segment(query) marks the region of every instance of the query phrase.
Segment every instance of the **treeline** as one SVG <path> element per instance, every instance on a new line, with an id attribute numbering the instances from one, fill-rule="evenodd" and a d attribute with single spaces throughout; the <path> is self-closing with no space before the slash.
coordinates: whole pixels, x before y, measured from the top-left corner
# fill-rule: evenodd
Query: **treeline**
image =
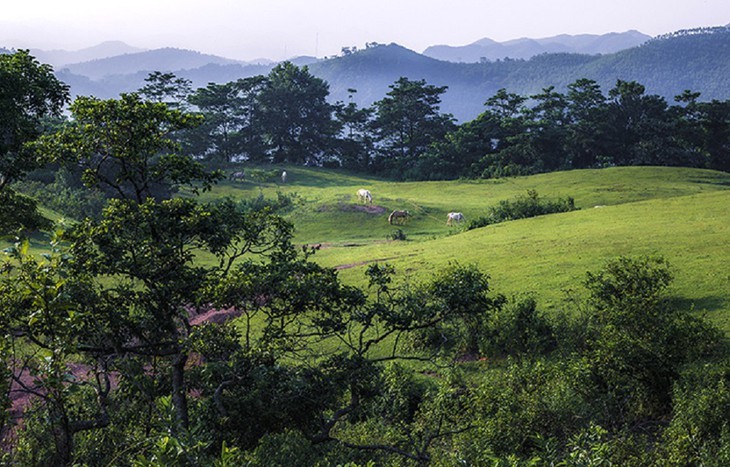
<path id="1" fill-rule="evenodd" d="M 485 100 L 485 110 L 476 119 L 457 125 L 451 115 L 440 112 L 441 97 L 447 88 L 430 85 L 424 81 L 401 78 L 391 85 L 389 93 L 369 107 L 360 108 L 353 102 L 328 104 L 328 84 L 289 62 L 274 67 L 270 74 L 191 90 L 188 82 L 169 74 L 151 74 L 140 93 L 144 97 L 191 110 L 203 116 L 202 125 L 179 136 L 186 149 L 200 159 L 211 164 L 252 163 L 292 163 L 339 167 L 396 179 L 426 180 L 512 176 L 560 170 L 630 165 L 650 165 L 700 167 L 726 171 L 730 169 L 730 101 L 700 101 L 700 93 L 686 91 L 671 105 L 661 96 L 649 94 L 641 83 L 619 80 L 605 95 L 595 81 L 583 78 L 568 85 L 565 94 L 550 86 L 538 94 L 522 96 L 503 89 Z"/>

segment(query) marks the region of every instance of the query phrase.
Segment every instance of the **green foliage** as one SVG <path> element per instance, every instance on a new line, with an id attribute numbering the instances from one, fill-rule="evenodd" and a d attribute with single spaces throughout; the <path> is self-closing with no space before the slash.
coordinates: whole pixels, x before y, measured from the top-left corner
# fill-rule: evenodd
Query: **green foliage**
<path id="1" fill-rule="evenodd" d="M 11 184 L 22 179 L 28 172 L 43 165 L 47 160 L 47 156 L 28 149 L 27 145 L 42 135 L 44 120 L 61 114 L 63 108 L 69 98 L 69 88 L 54 76 L 52 68 L 48 65 L 42 65 L 26 51 L 22 50 L 14 53 L 0 54 L 0 136 L 0 234 L 6 234 L 21 229 L 33 230 L 50 227 L 47 220 L 37 212 L 37 202 L 22 195 L 16 194 Z"/>
<path id="2" fill-rule="evenodd" d="M 55 172 L 53 183 L 45 183 L 30 179 L 16 184 L 18 190 L 36 199 L 44 206 L 72 219 L 81 220 L 87 217 L 99 219 L 103 208 L 108 200 L 101 191 L 86 190 L 81 184 L 80 175 L 62 167 Z"/>
<path id="3" fill-rule="evenodd" d="M 265 147 L 259 122 L 258 98 L 267 84 L 267 78 L 258 76 L 223 84 L 210 83 L 207 87 L 197 89 L 188 99 L 204 117 L 203 122 L 200 126 L 185 134 L 185 138 L 194 153 L 207 159 L 224 163 L 230 163 L 235 159 L 244 156 L 250 160 L 261 161 L 265 159 Z"/>
<path id="4" fill-rule="evenodd" d="M 220 178 L 220 174 L 207 172 L 200 164 L 188 157 L 173 152 L 179 147 L 172 137 L 174 132 L 197 125 L 200 120 L 195 116 L 171 109 L 163 103 L 155 103 L 142 100 L 137 94 L 124 94 L 120 99 L 100 100 L 95 98 L 79 97 L 70 107 L 74 121 L 56 135 L 46 137 L 37 144 L 36 149 L 53 155 L 55 159 L 77 163 L 85 170 L 82 179 L 86 186 L 105 190 L 112 196 L 141 202 L 150 197 L 162 199 L 170 197 L 172 188 L 180 185 L 209 189 L 212 183 Z"/>
<path id="5" fill-rule="evenodd" d="M 426 84 L 425 80 L 412 81 L 402 77 L 391 85 L 386 97 L 374 104 L 375 111 L 372 126 L 379 142 L 380 157 L 374 161 L 375 170 L 388 176 L 399 179 L 420 178 L 418 170 L 414 166 L 427 149 L 430 144 L 441 139 L 454 126 L 450 114 L 439 114 L 440 95 L 446 91 L 446 87 L 438 87 Z"/>
<path id="6" fill-rule="evenodd" d="M 485 333 L 481 346 L 484 352 L 490 356 L 523 356 L 530 359 L 554 349 L 556 344 L 553 328 L 547 318 L 537 311 L 537 303 L 533 296 L 521 299 L 513 299 L 507 302 L 501 307 L 494 310 L 487 323 Z"/>
<path id="7" fill-rule="evenodd" d="M 396 241 L 403 241 L 407 240 L 407 236 L 405 232 L 401 229 L 396 229 L 390 234 L 385 238 Z"/>
<path id="8" fill-rule="evenodd" d="M 548 201 L 540 198 L 536 190 L 528 190 L 527 196 L 523 195 L 512 201 L 506 200 L 500 201 L 498 205 L 490 207 L 487 216 L 474 219 L 469 223 L 468 230 L 507 221 L 526 218 L 555 213 L 566 212 L 576 210 L 575 204 L 572 197 L 567 197 L 563 199 L 558 199 L 554 201 Z"/>
<path id="9" fill-rule="evenodd" d="M 38 202 L 34 199 L 22 194 L 16 193 L 10 189 L 0 190 L 0 235 L 9 235 L 21 231 L 29 232 L 51 228 L 51 222 L 38 211 Z"/>
<path id="10" fill-rule="evenodd" d="M 44 118 L 60 115 L 64 105 L 68 102 L 69 94 L 68 86 L 58 80 L 54 75 L 51 66 L 41 64 L 25 50 L 9 54 L 0 54 L 0 82 L 4 83 L 0 91 L 0 190 L 4 190 L 8 184 L 22 178 L 24 174 L 42 164 L 44 159 L 37 154 L 25 149 L 24 145 L 41 135 L 41 123 Z"/>
<path id="11" fill-rule="evenodd" d="M 330 89 L 327 83 L 311 74 L 307 67 L 300 68 L 289 62 L 284 62 L 273 68 L 267 77 L 266 83 L 258 96 L 258 102 L 260 113 L 260 126 L 271 161 L 275 163 L 289 162 L 294 163 L 319 163 L 331 146 L 332 140 L 338 130 L 332 116 L 333 106 L 326 101 Z"/>
<path id="12" fill-rule="evenodd" d="M 498 295 L 494 297 L 489 296 L 489 276 L 473 265 L 465 266 L 453 264 L 435 274 L 431 281 L 416 289 L 409 295 L 414 302 L 414 307 L 421 307 L 443 315 L 442 319 L 419 331 L 414 342 L 415 347 L 436 351 L 441 349 L 470 356 L 479 355 L 488 332 L 488 324 L 491 314 L 500 309 L 505 299 Z M 417 302 L 423 302 L 420 306 Z"/>
<path id="13" fill-rule="evenodd" d="M 678 310 L 666 300 L 663 292 L 673 278 L 668 265 L 662 258 L 643 258 L 635 259 L 622 257 L 608 263 L 598 274 L 589 273 L 586 283 L 589 292 L 587 318 L 587 339 L 581 352 L 590 366 L 593 389 L 597 398 L 610 396 L 611 403 L 607 407 L 606 420 L 618 424 L 648 416 L 657 416 L 668 413 L 671 408 L 671 388 L 678 377 L 680 366 L 694 358 L 707 355 L 716 350 L 721 338 L 719 331 L 702 319 L 694 317 L 684 310 Z"/>
<path id="14" fill-rule="evenodd" d="M 717 363 L 709 363 L 694 365 L 683 372 L 673 391 L 674 415 L 669 426 L 664 433 L 666 455 L 668 462 L 677 465 L 725 465 L 730 459 L 730 389 L 728 385 L 730 378 L 727 360 Z"/>

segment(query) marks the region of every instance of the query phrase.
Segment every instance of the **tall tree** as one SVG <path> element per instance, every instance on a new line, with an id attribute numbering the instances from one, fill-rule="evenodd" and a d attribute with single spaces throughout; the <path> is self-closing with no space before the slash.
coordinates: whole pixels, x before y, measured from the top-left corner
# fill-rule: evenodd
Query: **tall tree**
<path id="1" fill-rule="evenodd" d="M 266 85 L 266 77 L 257 76 L 223 84 L 211 83 L 204 88 L 197 89 L 189 98 L 189 102 L 194 105 L 204 118 L 202 125 L 188 134 L 194 140 L 193 149 L 199 155 L 226 163 L 230 162 L 238 156 L 243 156 L 253 160 L 262 160 L 264 156 L 263 140 L 259 123 L 259 95 Z"/>
<path id="2" fill-rule="evenodd" d="M 301 68 L 289 62 L 285 62 L 274 67 L 267 77 L 266 85 L 259 95 L 259 101 L 261 113 L 261 131 L 265 138 L 271 160 L 276 163 L 289 162 L 293 163 L 320 162 L 326 153 L 332 146 L 333 139 L 337 131 L 337 126 L 333 118 L 333 106 L 326 101 L 330 89 L 326 82 L 312 75 L 306 66 Z"/>
<path id="3" fill-rule="evenodd" d="M 190 158 L 177 152 L 179 145 L 172 137 L 175 132 L 198 125 L 200 119 L 193 115 L 169 108 L 166 104 L 146 101 L 136 94 L 124 94 L 119 99 L 102 100 L 91 97 L 78 97 L 70 107 L 74 121 L 57 134 L 39 141 L 37 148 L 62 160 L 72 160 L 84 169 L 83 181 L 90 187 L 100 188 L 121 199 L 132 199 L 139 203 L 151 197 L 160 199 L 170 197 L 172 190 L 178 185 L 194 185 L 198 183 L 205 189 L 220 175 L 206 172 L 201 165 Z"/>
<path id="4" fill-rule="evenodd" d="M 568 136 L 568 154 L 572 168 L 582 168 L 593 167 L 604 154 L 605 115 L 606 98 L 602 93 L 599 85 L 595 81 L 587 79 L 580 79 L 568 86 L 568 109 L 570 117 L 570 124 Z"/>
<path id="5" fill-rule="evenodd" d="M 19 227 L 35 228 L 39 225 L 40 217 L 36 214 L 34 202 L 14 192 L 9 185 L 20 179 L 27 173 L 43 164 L 45 160 L 37 153 L 29 150 L 24 146 L 42 133 L 42 122 L 46 117 L 59 116 L 69 97 L 68 86 L 56 79 L 50 66 L 41 64 L 26 51 L 22 50 L 11 54 L 0 54 L 0 206 L 0 230 L 6 232 Z"/>
<path id="6" fill-rule="evenodd" d="M 667 102 L 660 96 L 646 94 L 644 86 L 634 81 L 629 82 L 618 80 L 616 86 L 609 91 L 609 100 L 606 108 L 607 136 L 607 151 L 612 163 L 619 165 L 660 165 L 666 163 L 676 149 L 672 136 L 674 132 L 669 119 Z"/>
<path id="7" fill-rule="evenodd" d="M 173 73 L 169 72 L 165 73 L 159 71 L 151 72 L 145 80 L 146 84 L 137 92 L 142 96 L 154 102 L 163 102 L 172 108 L 179 109 L 185 109 L 188 97 L 192 91 L 192 84 L 190 80 L 178 77 Z"/>
<path id="8" fill-rule="evenodd" d="M 423 155 L 432 143 L 443 138 L 446 133 L 455 128 L 452 116 L 448 114 L 440 114 L 439 107 L 442 95 L 448 87 L 428 85 L 425 80 L 412 81 L 404 76 L 391 85 L 386 97 L 374 104 L 375 116 L 372 125 L 376 135 L 383 169 L 390 170 L 393 174 L 400 173 L 403 177 L 404 171 L 413 166 L 419 157 Z"/>
<path id="9" fill-rule="evenodd" d="M 370 125 L 373 114 L 373 109 L 369 107 L 363 108 L 358 108 L 356 103 L 352 99 L 355 89 L 348 89 L 350 101 L 346 104 L 340 102 L 335 105 L 335 116 L 340 128 L 340 132 L 337 145 L 338 151 L 338 156 L 343 167 L 359 170 L 369 170 L 373 140 L 373 136 L 370 130 Z"/>
<path id="10" fill-rule="evenodd" d="M 184 376 L 187 354 L 184 345 L 189 329 L 189 306 L 195 302 L 196 294 L 209 271 L 194 264 L 194 251 L 202 249 L 220 255 L 230 253 L 236 258 L 269 239 L 269 232 L 287 232 L 279 226 L 266 229 L 271 224 L 260 219 L 243 218 L 230 203 L 219 207 L 200 206 L 194 199 L 168 199 L 169 187 L 176 184 L 185 184 L 193 189 L 209 187 L 218 177 L 203 170 L 200 164 L 183 155 L 172 153 L 175 145 L 169 138 L 169 132 L 194 124 L 198 119 L 160 103 L 144 101 L 132 93 L 114 101 L 80 97 L 71 107 L 75 124 L 42 141 L 43 148 L 58 158 L 72 159 L 86 167 L 84 179 L 89 187 L 105 186 L 118 196 L 104 211 L 101 221 L 86 220 L 74 227 L 68 234 L 72 250 L 74 274 L 92 274 L 102 293 L 97 317 L 105 336 L 83 350 L 103 355 L 123 356 L 127 354 L 167 359 L 170 367 L 171 395 L 180 431 L 188 427 L 188 414 Z M 239 242 L 244 244 L 243 251 L 235 249 Z"/>

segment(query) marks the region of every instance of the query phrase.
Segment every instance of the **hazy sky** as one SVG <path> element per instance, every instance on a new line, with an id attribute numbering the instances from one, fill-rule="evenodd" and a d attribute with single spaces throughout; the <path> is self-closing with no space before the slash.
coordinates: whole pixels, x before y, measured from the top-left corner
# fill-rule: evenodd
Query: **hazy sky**
<path id="1" fill-rule="evenodd" d="M 18 48 L 60 48 L 74 50 L 94 45 L 106 40 L 121 40 L 133 46 L 148 48 L 169 47 L 186 48 L 243 60 L 262 57 L 281 59 L 299 55 L 327 56 L 339 53 L 343 46 L 363 47 L 366 42 L 397 43 L 419 52 L 432 44 L 464 45 L 485 37 L 501 41 L 523 37 L 539 38 L 565 33 L 569 34 L 619 32 L 635 29 L 652 36 L 687 28 L 730 24 L 730 0 L 371 0 L 365 1 L 331 0 L 50 0 L 7 0 L 0 7 L 0 46 Z"/>

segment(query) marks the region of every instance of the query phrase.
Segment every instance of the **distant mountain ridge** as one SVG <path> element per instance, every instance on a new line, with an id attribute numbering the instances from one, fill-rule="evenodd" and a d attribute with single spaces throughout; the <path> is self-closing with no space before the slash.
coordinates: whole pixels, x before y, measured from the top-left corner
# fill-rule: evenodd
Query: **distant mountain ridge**
<path id="1" fill-rule="evenodd" d="M 212 64 L 219 65 L 242 64 L 243 62 L 190 50 L 173 48 L 162 48 L 143 52 L 131 53 L 72 64 L 65 66 L 70 72 L 88 77 L 92 79 L 98 79 L 112 75 L 136 73 L 140 71 L 172 71 L 197 68 Z"/>
<path id="2" fill-rule="evenodd" d="M 730 98 L 730 27 L 715 27 L 676 32 L 651 39 L 640 46 L 601 55 L 566 53 L 544 53 L 528 59 L 505 59 L 480 63 L 458 63 L 440 60 L 420 54 L 396 44 L 385 45 L 375 44 L 349 54 L 324 60 L 311 57 L 301 57 L 290 60 L 300 66 L 307 65 L 313 74 L 329 83 L 331 101 L 347 101 L 351 94 L 347 89 L 356 89 L 353 99 L 359 106 L 367 106 L 384 97 L 393 83 L 401 77 L 417 80 L 422 79 L 429 84 L 449 87 L 442 97 L 441 110 L 452 114 L 460 121 L 473 119 L 484 110 L 484 102 L 501 88 L 523 95 L 537 94 L 549 85 L 564 93 L 568 84 L 582 78 L 594 79 L 606 94 L 619 80 L 634 80 L 644 85 L 647 93 L 661 95 L 669 101 L 685 90 L 700 91 L 702 100 Z M 101 98 L 114 98 L 120 93 L 139 89 L 151 71 L 172 72 L 191 81 L 194 88 L 203 87 L 212 82 L 224 83 L 251 76 L 268 74 L 275 63 L 251 64 L 186 50 L 167 48 L 128 54 L 56 68 L 56 75 L 70 86 L 72 95 L 91 95 Z M 572 36 L 575 41 L 591 42 L 592 38 Z"/>
<path id="3" fill-rule="evenodd" d="M 481 39 L 465 46 L 434 45 L 425 49 L 423 55 L 446 61 L 462 63 L 475 63 L 486 60 L 493 61 L 507 58 L 518 59 L 528 59 L 543 53 L 578 53 L 591 55 L 613 53 L 640 45 L 652 37 L 635 30 L 631 30 L 621 33 L 611 33 L 600 35 L 589 34 L 571 35 L 564 34 L 556 36 L 538 39 L 523 38 L 502 42 L 498 42 L 488 38 Z"/>
<path id="4" fill-rule="evenodd" d="M 52 50 L 30 49 L 31 54 L 41 62 L 50 64 L 57 68 L 70 64 L 83 62 L 115 56 L 119 55 L 137 53 L 145 51 L 146 49 L 131 46 L 121 41 L 106 41 L 95 46 L 73 51 L 63 50 Z"/>
<path id="5" fill-rule="evenodd" d="M 412 79 L 424 79 L 429 84 L 449 87 L 442 97 L 441 111 L 452 113 L 460 121 L 471 120 L 484 110 L 484 102 L 502 88 L 509 92 L 525 95 L 535 94 L 550 86 L 561 92 L 566 92 L 568 84 L 583 78 L 595 80 L 606 95 L 618 80 L 636 81 L 644 85 L 648 94 L 660 95 L 670 102 L 685 90 L 701 92 L 701 100 L 730 99 L 730 27 L 715 27 L 680 32 L 649 40 L 640 46 L 605 55 L 591 55 L 568 53 L 539 54 L 528 60 L 509 59 L 483 63 L 457 63 L 437 60 L 414 52 L 394 44 L 374 48 L 310 65 L 310 71 L 329 82 L 332 100 L 346 101 L 348 97 L 347 88 L 353 88 L 359 91 L 353 96 L 358 105 L 369 105 L 375 100 L 381 99 L 389 90 L 388 86 L 402 76 Z"/>

